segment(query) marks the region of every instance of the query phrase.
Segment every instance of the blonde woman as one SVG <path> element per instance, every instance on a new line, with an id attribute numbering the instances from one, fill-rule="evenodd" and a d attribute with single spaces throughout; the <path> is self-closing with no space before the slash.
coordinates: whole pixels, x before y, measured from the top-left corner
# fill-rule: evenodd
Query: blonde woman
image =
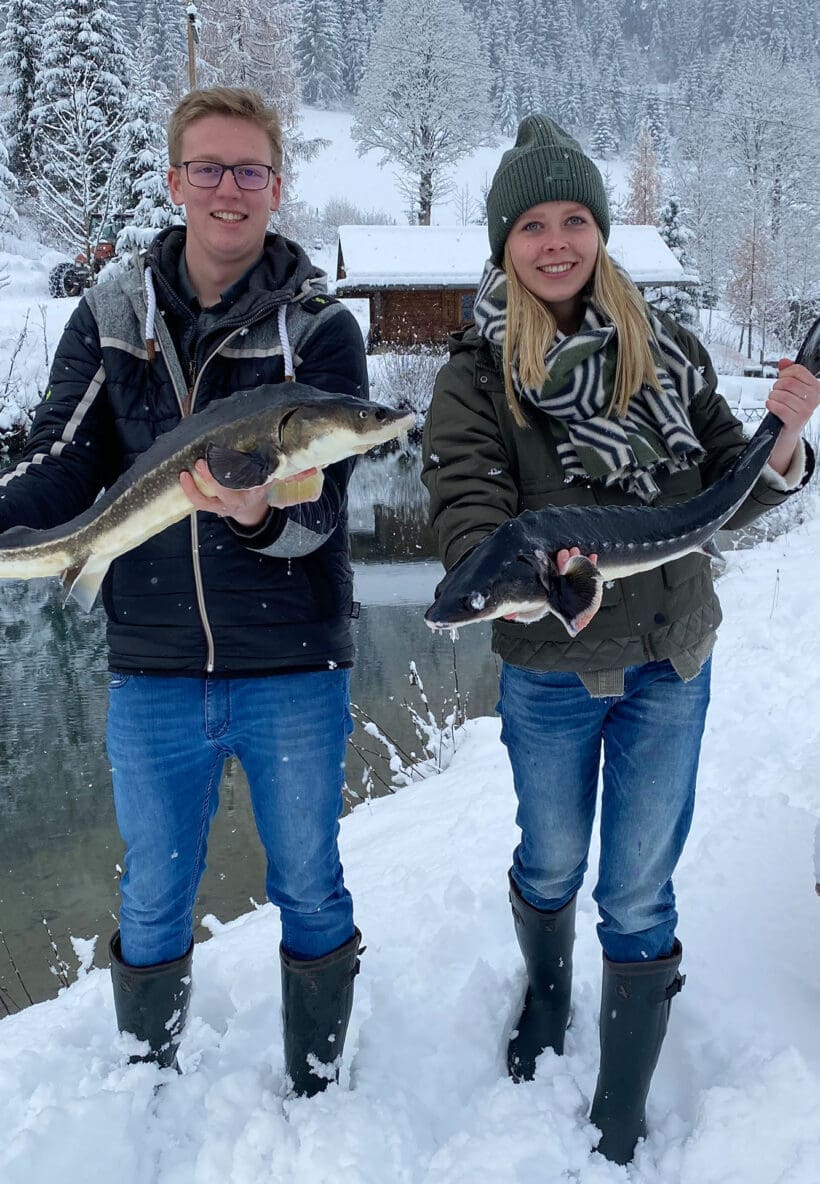
<path id="1" fill-rule="evenodd" d="M 603 755 L 600 860 L 595 888 L 603 957 L 600 1070 L 590 1120 L 602 1131 L 597 1150 L 616 1163 L 627 1163 L 645 1130 L 645 1101 L 665 1033 L 671 1000 L 683 983 L 672 877 L 690 827 L 700 746 L 709 697 L 710 657 L 721 616 L 707 557 L 697 553 L 606 587 L 600 609 L 573 640 L 555 618 L 495 621 L 492 647 L 502 658 L 499 712 L 514 779 L 521 836 L 510 870 L 510 898 L 529 985 L 508 1046 L 508 1072 L 518 1081 L 533 1078 L 536 1059 L 548 1046 L 561 1055 L 569 1016 L 576 899 L 586 869 Z M 743 431 L 718 393 L 710 358 L 697 339 L 670 319 L 654 313 L 605 250 L 611 222 L 602 177 L 575 141 L 545 115 L 523 120 L 514 147 L 503 156 L 486 201 L 491 255 L 477 290 L 474 325 L 451 340 L 449 361 L 439 375 L 426 426 L 424 475 L 442 559 L 448 569 L 509 517 L 552 504 L 657 504 L 689 498 L 719 478 L 745 446 Z M 820 400 L 820 383 L 802 366 L 782 368 L 767 404 L 784 422 L 768 467 L 728 527 L 741 527 L 806 484 L 814 461 L 799 434 Z M 562 568 L 573 549 L 569 538 L 555 559 Z"/>

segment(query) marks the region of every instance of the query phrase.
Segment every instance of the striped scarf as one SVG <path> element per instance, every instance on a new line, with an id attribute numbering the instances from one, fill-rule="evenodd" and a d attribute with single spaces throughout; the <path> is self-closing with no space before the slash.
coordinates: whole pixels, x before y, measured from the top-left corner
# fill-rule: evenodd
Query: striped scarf
<path id="1" fill-rule="evenodd" d="M 608 486 L 617 483 L 646 502 L 652 502 L 660 491 L 652 475 L 656 469 L 681 470 L 699 462 L 706 454 L 692 430 L 687 408 L 691 400 L 704 385 L 704 378 L 679 349 L 657 317 L 648 311 L 650 330 L 649 344 L 661 388 L 660 392 L 645 384 L 631 397 L 624 416 L 606 414 L 613 396 L 617 346 L 616 328 L 589 302 L 579 332 L 568 336 L 559 331 L 545 358 L 547 377 L 540 389 L 524 387 L 514 358 L 511 375 L 516 394 L 556 419 L 558 428 L 557 448 L 567 480 L 586 479 L 601 481 Z M 506 274 L 488 260 L 478 289 L 473 314 L 478 332 L 493 345 L 503 350 L 506 327 Z"/>

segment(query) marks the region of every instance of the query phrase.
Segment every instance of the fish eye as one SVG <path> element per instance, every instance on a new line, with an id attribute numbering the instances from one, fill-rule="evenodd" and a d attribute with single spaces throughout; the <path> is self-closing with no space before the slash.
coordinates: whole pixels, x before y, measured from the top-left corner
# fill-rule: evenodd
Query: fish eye
<path id="1" fill-rule="evenodd" d="M 361 409 L 358 414 L 360 419 L 364 419 L 368 418 L 369 414 L 368 410 Z"/>

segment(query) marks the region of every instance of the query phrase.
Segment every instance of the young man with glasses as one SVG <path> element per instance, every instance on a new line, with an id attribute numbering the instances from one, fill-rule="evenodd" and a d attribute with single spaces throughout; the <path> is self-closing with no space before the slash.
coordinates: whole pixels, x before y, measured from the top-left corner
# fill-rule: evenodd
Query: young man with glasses
<path id="1" fill-rule="evenodd" d="M 139 1058 L 173 1067 L 190 995 L 194 907 L 225 758 L 234 754 L 247 774 L 256 823 L 267 857 L 266 894 L 282 911 L 281 949 L 286 1081 L 296 1094 L 315 1094 L 337 1074 L 350 1012 L 360 944 L 337 847 L 349 713 L 352 589 L 346 521 L 346 489 L 353 461 L 328 467 L 320 495 L 312 504 L 288 505 L 287 491 L 272 508 L 263 490 L 237 491 L 214 485 L 211 497 L 201 493 L 187 472 L 179 478 L 197 513 L 116 560 L 103 583 L 111 673 L 107 738 L 117 817 L 126 850 L 119 927 L 110 944 L 112 976 L 119 1027 L 144 1042 Z M 185 208 L 186 226 L 163 230 L 132 268 L 87 293 L 70 320 L 57 351 L 46 398 L 37 410 L 23 462 L 1 478 L 0 525 L 54 526 L 80 513 L 164 432 L 190 414 L 236 391 L 292 378 L 327 391 L 367 396 L 367 371 L 361 334 L 350 312 L 323 294 L 326 278 L 297 244 L 267 230 L 270 215 L 280 205 L 282 148 L 278 116 L 251 90 L 214 88 L 190 92 L 175 109 L 169 125 L 169 189 L 174 202 Z"/>

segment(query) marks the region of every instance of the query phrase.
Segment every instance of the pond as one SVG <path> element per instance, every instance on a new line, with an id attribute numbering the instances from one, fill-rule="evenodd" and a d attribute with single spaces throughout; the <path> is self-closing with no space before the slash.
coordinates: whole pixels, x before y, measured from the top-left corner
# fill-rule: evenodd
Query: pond
<path id="1" fill-rule="evenodd" d="M 0 670 L 0 1015 L 57 994 L 61 981 L 52 969 L 64 962 L 72 979 L 77 965 L 69 939 L 99 936 L 95 964 L 107 965 L 107 940 L 116 923 L 122 848 L 114 820 L 104 733 L 108 681 L 103 612 L 97 607 L 87 616 L 71 603 L 65 606 L 57 581 L 0 582 L 0 632 L 4 657 Z M 353 626 L 358 655 L 352 678 L 352 698 L 358 709 L 372 718 L 383 735 L 409 753 L 424 756 L 407 704 L 421 710 L 418 688 L 411 685 L 410 667 L 415 664 L 434 715 L 440 721 L 453 711 L 457 694 L 468 716 L 492 714 L 496 698 L 498 666 L 489 649 L 489 627 L 472 625 L 457 641 L 430 633 L 421 619 L 442 571 L 426 523 L 426 494 L 418 479 L 419 458 L 394 456 L 358 465 L 350 491 L 351 546 L 361 611 Z M 221 805 L 212 832 L 206 871 L 196 907 L 197 941 L 208 937 L 200 918 L 211 913 L 224 922 L 264 901 L 264 860 L 254 826 L 241 766 L 229 761 L 221 790 Z M 347 763 L 348 807 L 393 788 L 383 745 L 356 725 Z"/>

